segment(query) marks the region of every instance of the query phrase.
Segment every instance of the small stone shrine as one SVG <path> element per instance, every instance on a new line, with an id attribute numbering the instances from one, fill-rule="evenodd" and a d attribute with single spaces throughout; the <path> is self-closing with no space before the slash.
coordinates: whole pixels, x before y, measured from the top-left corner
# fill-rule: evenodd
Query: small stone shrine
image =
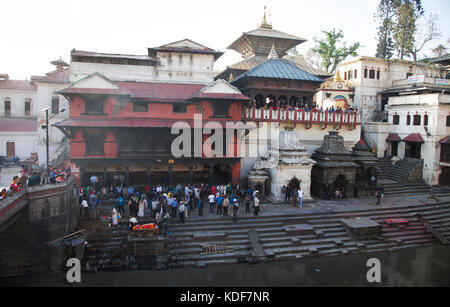
<path id="1" fill-rule="evenodd" d="M 355 158 L 351 152 L 345 149 L 344 143 L 344 139 L 336 130 L 332 130 L 324 138 L 322 146 L 310 157 L 318 163 L 312 168 L 311 185 L 311 190 L 312 194 L 320 198 L 325 199 L 329 198 L 333 200 L 336 189 L 343 191 L 343 198 L 354 196 L 356 170 L 361 166 L 355 163 Z M 325 192 L 328 183 L 328 196 Z"/>
<path id="2" fill-rule="evenodd" d="M 292 128 L 287 127 L 279 133 L 279 145 L 273 145 L 269 151 L 268 156 L 256 161 L 252 169 L 249 173 L 249 183 L 251 187 L 263 187 L 263 197 L 267 191 L 266 186 L 270 186 L 270 196 L 276 201 L 283 201 L 285 196 L 281 193 L 283 185 L 288 186 L 294 182 L 301 187 L 304 193 L 303 200 L 310 200 L 311 169 L 315 163 L 310 157 L 311 156 L 301 144 Z"/>

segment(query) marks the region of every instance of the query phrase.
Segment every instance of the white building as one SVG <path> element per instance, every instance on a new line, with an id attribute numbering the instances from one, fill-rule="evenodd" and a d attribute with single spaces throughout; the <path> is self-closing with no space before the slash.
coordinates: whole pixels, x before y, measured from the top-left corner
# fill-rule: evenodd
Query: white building
<path id="1" fill-rule="evenodd" d="M 387 59 L 363 56 L 349 57 L 338 65 L 337 70 L 348 86 L 354 89 L 354 98 L 352 106 L 358 108 L 362 113 L 362 123 L 379 120 L 384 117 L 385 106 L 388 102 L 389 95 L 383 95 L 381 92 L 396 85 L 411 76 L 423 76 L 433 78 L 445 78 L 446 69 L 435 65 L 431 65 L 423 63 L 396 59 Z"/>
<path id="2" fill-rule="evenodd" d="M 34 107 L 37 100 L 37 96 L 36 85 L 27 80 L 11 80 L 8 75 L 0 75 L 0 156 L 5 156 L 9 158 L 18 157 L 22 160 L 28 159 L 33 152 L 37 152 L 37 115 Z"/>
<path id="3" fill-rule="evenodd" d="M 50 161 L 57 158 L 58 154 L 64 151 L 65 146 L 63 141 L 64 136 L 58 129 L 50 126 L 55 120 L 67 118 L 69 113 L 67 100 L 56 92 L 67 87 L 69 83 L 69 71 L 68 64 L 61 60 L 51 62 L 57 69 L 42 76 L 32 76 L 30 80 L 10 80 L 8 75 L 1 75 L 0 80 L 0 156 L 18 156 L 22 161 L 28 159 L 32 156 L 37 159 L 40 166 L 46 165 L 46 134 L 43 127 L 46 123 L 46 114 L 42 111 L 49 107 L 50 128 L 49 133 L 49 153 Z"/>
<path id="4" fill-rule="evenodd" d="M 383 94 L 396 95 L 389 97 L 389 102 L 386 108 L 388 112 L 388 123 L 368 122 L 364 126 L 366 142 L 376 150 L 378 157 L 389 155 L 395 159 L 412 158 L 423 159 L 423 178 L 428 185 L 449 185 L 449 169 L 450 163 L 448 145 L 450 141 L 450 99 L 448 79 L 435 78 L 416 76 L 405 80 L 395 82 L 396 86 L 384 91 Z"/>

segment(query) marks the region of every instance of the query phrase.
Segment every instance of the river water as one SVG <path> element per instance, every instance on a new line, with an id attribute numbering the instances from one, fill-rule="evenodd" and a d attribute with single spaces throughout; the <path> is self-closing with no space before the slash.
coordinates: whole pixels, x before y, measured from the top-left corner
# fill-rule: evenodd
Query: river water
<path id="1" fill-rule="evenodd" d="M 363 253 L 333 257 L 327 256 L 285 261 L 268 262 L 250 265 L 244 264 L 221 265 L 204 268 L 182 268 L 159 271 L 149 271 L 145 270 L 110 272 L 82 273 L 80 286 L 138 286 L 161 287 L 275 287 L 320 286 L 450 286 L 450 246 L 434 245 L 429 247 L 402 249 L 397 251 L 374 253 Z M 64 274 L 54 274 L 46 276 L 30 276 L 0 279 L 0 286 L 67 286 L 64 280 Z M 379 258 L 381 265 L 381 283 L 368 283 L 366 276 L 368 271 L 367 262 L 371 258 Z"/>

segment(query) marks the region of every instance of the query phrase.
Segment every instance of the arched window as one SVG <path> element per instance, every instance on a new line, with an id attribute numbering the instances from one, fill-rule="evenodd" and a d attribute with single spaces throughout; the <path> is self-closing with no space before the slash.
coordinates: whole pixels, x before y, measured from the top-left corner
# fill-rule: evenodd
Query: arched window
<path id="1" fill-rule="evenodd" d="M 416 126 L 420 126 L 421 122 L 421 116 L 419 115 L 414 115 L 413 118 L 413 125 Z"/>
<path id="2" fill-rule="evenodd" d="M 450 116 L 449 114 L 446 118 L 446 127 L 450 127 Z"/>
<path id="3" fill-rule="evenodd" d="M 287 105 L 287 100 L 286 96 L 283 95 L 279 97 L 278 100 L 278 107 L 281 108 L 285 109 Z"/>
<path id="4" fill-rule="evenodd" d="M 257 109 L 258 107 L 258 109 L 262 107 L 264 107 L 264 96 L 260 94 L 259 94 L 255 96 L 255 103 Z"/>
<path id="5" fill-rule="evenodd" d="M 268 95 L 270 96 L 267 96 L 266 101 L 266 105 L 269 107 L 274 107 L 276 104 L 276 100 L 275 96 L 272 95 Z"/>
<path id="6" fill-rule="evenodd" d="M 290 96 L 289 105 L 291 107 L 293 107 L 297 106 L 298 102 L 298 97 L 294 96 L 292 96 L 291 98 Z"/>
<path id="7" fill-rule="evenodd" d="M 428 126 L 428 115 L 424 115 L 424 126 Z"/>

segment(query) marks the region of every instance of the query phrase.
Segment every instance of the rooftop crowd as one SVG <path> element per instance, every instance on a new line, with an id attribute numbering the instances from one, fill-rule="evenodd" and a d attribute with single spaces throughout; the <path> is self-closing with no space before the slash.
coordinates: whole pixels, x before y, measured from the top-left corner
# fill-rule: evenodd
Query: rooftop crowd
<path id="1" fill-rule="evenodd" d="M 298 101 L 293 103 L 287 103 L 287 101 L 283 99 L 280 99 L 276 102 L 275 99 L 267 99 L 265 102 L 261 100 L 257 101 L 253 101 L 248 104 L 249 109 L 254 107 L 258 109 L 262 108 L 267 110 L 296 111 L 301 110 L 307 112 L 317 112 L 315 111 L 332 113 L 335 112 L 342 113 L 355 112 L 359 111 L 357 109 L 347 106 L 343 108 L 339 106 L 337 107 L 333 107 L 324 109 L 323 107 L 317 108 L 315 104 L 312 104 L 308 102 L 302 102 Z"/>
<path id="2" fill-rule="evenodd" d="M 67 181 L 71 174 L 70 168 L 62 169 L 64 168 L 52 168 L 48 173 L 39 171 L 31 170 L 27 166 L 22 166 L 21 170 L 20 170 L 18 175 L 14 176 L 9 187 L 9 189 L 3 188 L 0 193 L 0 200 L 22 190 L 27 187 L 31 187 L 41 185 L 54 184 L 62 182 Z"/>

